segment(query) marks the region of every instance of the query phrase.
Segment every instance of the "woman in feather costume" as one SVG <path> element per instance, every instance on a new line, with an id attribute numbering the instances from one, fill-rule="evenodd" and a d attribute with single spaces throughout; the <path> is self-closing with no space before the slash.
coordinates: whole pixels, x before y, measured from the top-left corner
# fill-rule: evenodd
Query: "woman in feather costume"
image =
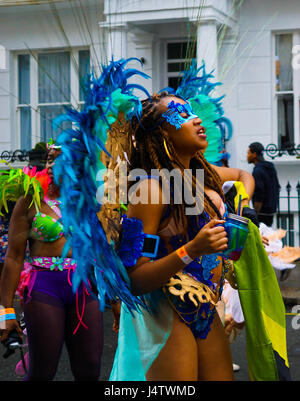
<path id="1" fill-rule="evenodd" d="M 68 350 L 72 372 L 76 380 L 99 380 L 103 342 L 102 314 L 99 309 L 98 300 L 90 295 L 89 288 L 84 285 L 79 286 L 77 293 L 73 292 L 71 280 L 77 263 L 72 257 L 71 249 L 64 259 L 60 257 L 66 240 L 61 220 L 59 189 L 53 182 L 52 168 L 61 149 L 53 144 L 49 147 L 46 170 L 37 174 L 28 168 L 22 170 L 11 170 L 2 181 L 3 201 L 19 195 L 11 217 L 8 238 L 8 245 L 2 277 L 1 292 L 1 304 L 5 307 L 4 312 L 5 327 L 2 331 L 1 339 L 3 343 L 14 330 L 22 339 L 23 333 L 17 321 L 13 307 L 14 296 L 18 283 L 24 292 L 24 301 L 23 305 L 27 334 L 29 354 L 29 368 L 24 380 L 28 381 L 45 380 L 52 380 L 55 375 L 64 341 Z M 29 241 L 30 255 L 26 269 L 22 271 L 27 240 Z"/>
<path id="2" fill-rule="evenodd" d="M 223 327 L 214 308 L 220 297 L 224 280 L 225 268 L 222 258 L 217 255 L 227 248 L 226 232 L 222 226 L 225 212 L 221 184 L 228 180 L 242 180 L 250 195 L 253 190 L 253 182 L 249 174 L 239 170 L 212 166 L 202 157 L 201 150 L 205 146 L 206 136 L 199 117 L 191 112 L 186 101 L 173 95 L 163 93 L 143 103 L 143 110 L 140 120 L 132 121 L 133 132 L 137 146 L 130 159 L 130 169 L 141 168 L 146 171 L 148 178 L 142 181 L 136 190 L 156 194 L 155 198 L 160 200 L 158 204 L 148 203 L 129 204 L 127 217 L 123 217 L 122 238 L 119 248 L 119 254 L 128 270 L 132 286 L 132 291 L 136 294 L 147 296 L 150 313 L 146 311 L 133 319 L 123 309 L 120 317 L 119 346 L 111 378 L 113 380 L 127 379 L 129 374 L 133 381 L 132 372 L 126 372 L 126 350 L 125 346 L 132 329 L 139 344 L 144 376 L 147 380 L 229 380 L 233 379 L 230 351 Z M 187 216 L 187 203 L 165 205 L 163 191 L 156 178 L 151 176 L 151 170 L 178 169 L 183 174 L 184 169 L 204 169 L 204 211 L 195 216 Z M 131 254 L 128 243 L 132 237 L 138 237 L 144 235 L 159 236 L 158 253 L 153 257 L 144 257 L 142 249 L 137 247 L 138 240 L 132 243 Z M 150 343 L 142 344 L 146 326 L 148 330 L 147 339 Z M 133 232 L 133 226 L 140 222 L 140 229 Z M 194 175 L 192 186 L 198 185 Z M 170 187 L 173 193 L 181 189 Z"/>
<path id="3" fill-rule="evenodd" d="M 2 170 L 0 173 L 0 194 L 1 192 L 0 206 L 0 279 L 3 268 L 8 245 L 8 235 L 9 223 L 16 201 L 23 195 L 31 195 L 35 203 L 40 204 L 40 196 L 45 193 L 48 185 L 48 176 L 45 174 L 46 170 L 37 172 L 35 167 L 31 169 L 27 166 L 23 170 L 19 169 L 15 169 L 10 166 L 8 170 Z"/>
<path id="4" fill-rule="evenodd" d="M 241 170 L 211 166 L 204 158 L 201 152 L 206 145 L 206 135 L 200 119 L 182 93 L 162 93 L 150 96 L 142 103 L 133 93 L 134 88 L 144 90 L 140 85 L 128 84 L 127 80 L 134 74 L 145 75 L 133 69 L 124 69 L 129 60 L 111 61 L 98 80 L 91 76 L 86 88 L 86 103 L 83 111 L 68 110 L 62 120 L 71 120 L 76 127 L 60 134 L 57 142 L 62 144 L 62 153 L 57 162 L 54 173 L 56 182 L 61 181 L 62 204 L 69 205 L 68 210 L 63 211 L 63 217 L 73 229 L 69 231 L 70 245 L 76 254 L 87 261 L 76 270 L 72 281 L 75 288 L 81 281 L 86 282 L 93 272 L 100 302 L 106 294 L 110 299 L 117 299 L 109 265 L 117 266 L 131 293 L 137 295 L 140 302 L 123 297 L 119 331 L 118 347 L 110 380 L 231 380 L 233 376 L 229 345 L 221 323 L 215 311 L 215 306 L 221 294 L 225 271 L 222 259 L 218 254 L 227 247 L 226 232 L 222 226 L 225 211 L 221 183 L 228 180 L 239 180 L 243 182 L 248 193 L 252 195 L 254 184 L 251 175 Z M 103 175 L 97 174 L 97 168 L 113 167 L 118 168 L 120 160 L 128 160 L 130 173 L 142 168 L 138 175 L 140 182 L 129 187 L 132 197 L 153 191 L 157 203 L 145 202 L 129 202 L 127 213 L 122 215 L 122 202 L 109 205 L 103 202 L 98 204 L 96 178 L 103 185 Z M 190 190 L 195 190 L 198 184 L 196 174 L 197 169 L 204 169 L 204 187 L 202 193 L 204 211 L 192 216 L 187 215 L 188 204 L 184 201 L 176 205 L 174 198 L 181 189 L 163 177 L 171 194 L 170 204 L 166 204 L 161 183 L 156 176 L 152 176 L 152 169 L 159 171 L 176 169 Z M 195 91 L 199 86 L 199 78 L 193 76 L 186 88 L 195 89 L 188 97 L 197 97 Z M 122 150 L 111 155 L 108 150 L 115 150 L 111 143 L 105 148 L 108 131 L 110 141 L 115 138 Z M 94 231 L 92 222 L 96 212 L 100 218 L 102 230 Z M 119 237 L 108 234 L 116 227 L 122 216 Z M 226 120 L 214 111 L 213 119 L 222 125 Z M 101 149 L 108 155 L 103 165 L 100 161 Z M 192 172 L 190 179 L 184 177 L 183 170 L 190 168 Z M 211 87 L 206 78 L 206 101 Z M 211 102 L 218 108 L 220 99 Z M 116 130 L 120 134 L 114 138 Z"/>

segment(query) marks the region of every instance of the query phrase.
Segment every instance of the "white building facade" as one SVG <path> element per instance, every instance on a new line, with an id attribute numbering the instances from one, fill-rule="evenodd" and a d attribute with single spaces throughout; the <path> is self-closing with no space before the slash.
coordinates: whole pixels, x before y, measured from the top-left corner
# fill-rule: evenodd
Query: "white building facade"
<path id="1" fill-rule="evenodd" d="M 31 149 L 39 142 L 47 140 L 54 135 L 51 123 L 52 118 L 61 112 L 63 105 L 72 104 L 78 108 L 82 102 L 80 79 L 91 66 L 98 72 L 101 64 L 111 59 L 134 57 L 142 59 L 144 71 L 153 78 L 142 83 L 150 92 L 175 85 L 187 59 L 196 58 L 199 66 L 204 58 L 208 70 L 214 69 L 215 79 L 223 82 L 216 95 L 226 94 L 223 104 L 226 116 L 232 120 L 234 131 L 233 136 L 227 147 L 231 155 L 230 166 L 252 171 L 246 160 L 247 147 L 251 142 L 258 141 L 265 146 L 272 143 L 281 148 L 300 144 L 300 56 L 298 61 L 297 56 L 300 51 L 300 2 L 296 0 L 246 0 L 242 1 L 224 0 L 121 0 L 27 1 L 11 1 L 11 6 L 0 4 L 0 155 L 4 150 Z M 282 188 L 289 181 L 292 187 L 290 209 L 295 215 L 293 227 L 295 238 L 299 237 L 297 185 L 299 179 L 300 161 L 295 155 L 285 154 L 274 159 Z M 282 208 L 287 209 L 287 202 L 283 200 Z"/>

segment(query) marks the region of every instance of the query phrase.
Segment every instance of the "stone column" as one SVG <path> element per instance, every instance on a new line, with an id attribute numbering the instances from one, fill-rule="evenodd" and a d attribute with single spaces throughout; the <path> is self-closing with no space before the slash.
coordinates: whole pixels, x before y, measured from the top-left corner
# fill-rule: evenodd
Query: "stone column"
<path id="1" fill-rule="evenodd" d="M 103 33 L 103 37 L 104 41 L 103 46 L 105 54 L 100 56 L 103 62 L 110 62 L 112 59 L 112 57 L 116 60 L 123 58 L 127 58 L 127 23 L 121 24 L 116 24 L 105 22 L 98 24 Z"/>
<path id="2" fill-rule="evenodd" d="M 211 20 L 205 21 L 206 20 L 197 23 L 197 62 L 198 66 L 202 65 L 202 61 L 205 60 L 206 72 L 210 72 L 214 69 L 215 80 L 219 79 L 218 78 L 218 62 L 217 39 L 217 24 L 215 20 Z"/>

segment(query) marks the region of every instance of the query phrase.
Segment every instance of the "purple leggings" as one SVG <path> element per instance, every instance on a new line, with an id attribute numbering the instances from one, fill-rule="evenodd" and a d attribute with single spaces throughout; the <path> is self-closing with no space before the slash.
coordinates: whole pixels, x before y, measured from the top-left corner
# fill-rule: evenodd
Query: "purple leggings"
<path id="1" fill-rule="evenodd" d="M 86 293 L 81 285 L 75 295 L 68 281 L 68 270 L 58 271 L 51 271 L 46 270 L 36 272 L 35 280 L 29 297 L 24 293 L 24 314 L 28 337 L 29 357 L 29 370 L 24 380 L 28 381 L 39 380 L 52 380 L 55 375 L 61 354 L 64 341 L 69 355 L 72 372 L 76 381 L 89 380 L 98 380 L 100 375 L 102 348 L 103 350 L 103 330 L 102 313 L 99 309 L 98 301 Z M 81 316 L 83 307 L 85 313 Z M 83 317 L 80 323 L 80 316 Z"/>

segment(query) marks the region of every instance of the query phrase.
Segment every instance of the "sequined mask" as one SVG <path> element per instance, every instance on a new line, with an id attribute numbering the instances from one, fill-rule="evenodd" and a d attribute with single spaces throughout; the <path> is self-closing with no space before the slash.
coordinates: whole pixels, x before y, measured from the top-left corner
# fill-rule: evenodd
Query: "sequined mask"
<path id="1" fill-rule="evenodd" d="M 162 116 L 167 122 L 176 127 L 177 130 L 180 129 L 182 124 L 192 119 L 199 118 L 193 111 L 191 105 L 188 103 L 180 104 L 182 103 L 175 103 L 173 100 L 168 104 L 167 109 L 168 109 L 164 114 L 163 112 Z M 185 117 L 184 117 L 180 114 L 185 114 Z"/>

